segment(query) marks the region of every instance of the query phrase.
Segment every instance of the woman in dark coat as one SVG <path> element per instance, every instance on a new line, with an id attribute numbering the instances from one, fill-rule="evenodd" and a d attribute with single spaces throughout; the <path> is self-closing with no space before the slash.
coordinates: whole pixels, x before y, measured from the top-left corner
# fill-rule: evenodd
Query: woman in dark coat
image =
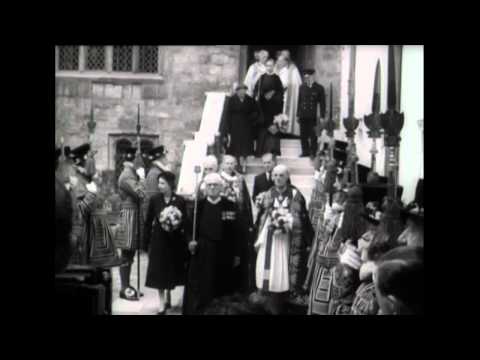
<path id="1" fill-rule="evenodd" d="M 246 157 L 253 154 L 253 130 L 258 114 L 258 109 L 256 103 L 250 96 L 246 95 L 247 86 L 243 85 L 236 86 L 236 94 L 231 97 L 228 103 L 226 111 L 226 116 L 223 125 L 222 132 L 224 135 L 230 135 L 230 142 L 227 153 L 237 157 L 244 173 L 246 165 Z"/>
<path id="2" fill-rule="evenodd" d="M 150 200 L 145 223 L 145 244 L 148 249 L 149 255 L 149 260 L 145 286 L 158 289 L 160 301 L 160 310 L 159 314 L 163 315 L 170 306 L 170 290 L 175 288 L 176 286 L 185 284 L 187 251 L 187 244 L 185 236 L 186 222 L 186 209 L 185 200 L 173 192 L 175 177 L 173 173 L 169 172 L 164 172 L 159 175 L 158 181 L 160 193 L 153 196 Z M 178 224 L 172 225 L 164 221 L 162 213 L 167 207 L 175 207 L 182 218 L 177 218 Z"/>

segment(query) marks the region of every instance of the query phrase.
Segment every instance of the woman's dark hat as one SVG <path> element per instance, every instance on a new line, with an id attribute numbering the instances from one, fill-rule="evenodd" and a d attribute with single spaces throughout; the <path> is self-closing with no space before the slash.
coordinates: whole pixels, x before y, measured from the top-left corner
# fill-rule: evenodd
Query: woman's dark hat
<path id="1" fill-rule="evenodd" d="M 169 171 L 164 171 L 158 176 L 159 180 L 161 178 L 165 180 L 170 186 L 173 190 L 175 183 L 175 174 Z"/>
<path id="2" fill-rule="evenodd" d="M 313 75 L 315 72 L 315 70 L 313 69 L 305 69 L 302 71 L 302 75 Z"/>
<path id="3" fill-rule="evenodd" d="M 239 84 L 235 87 L 235 91 L 237 91 L 241 89 L 249 90 L 248 89 L 248 87 L 244 84 Z"/>
<path id="4" fill-rule="evenodd" d="M 370 223 L 375 225 L 379 225 L 383 212 L 381 211 L 379 202 L 375 201 L 371 202 L 368 202 L 366 206 L 365 205 L 365 210 L 362 216 L 365 219 Z"/>
<path id="5" fill-rule="evenodd" d="M 160 158 L 166 155 L 167 153 L 167 152 L 164 146 L 162 145 L 159 146 L 149 151 L 149 159 L 151 160 L 155 160 Z"/>

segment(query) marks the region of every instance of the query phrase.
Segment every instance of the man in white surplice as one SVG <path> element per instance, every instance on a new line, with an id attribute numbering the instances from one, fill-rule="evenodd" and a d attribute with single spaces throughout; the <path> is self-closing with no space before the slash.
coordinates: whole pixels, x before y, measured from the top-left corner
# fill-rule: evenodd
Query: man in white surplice
<path id="1" fill-rule="evenodd" d="M 306 263 L 308 255 L 308 250 L 313 237 L 313 228 L 311 224 L 303 195 L 294 187 L 288 184 L 289 175 L 288 168 L 282 164 L 273 169 L 272 176 L 274 183 L 274 187 L 259 195 L 256 202 L 259 209 L 259 228 L 258 239 L 254 246 L 258 252 L 256 264 L 256 285 L 261 294 L 265 295 L 269 304 L 271 313 L 280 314 L 284 312 L 284 307 L 289 296 L 293 301 L 300 296 L 306 273 Z M 282 219 L 276 219 L 276 213 L 282 215 Z"/>
<path id="2" fill-rule="evenodd" d="M 248 87 L 247 94 L 252 97 L 253 97 L 254 88 L 256 83 L 262 74 L 266 73 L 266 68 L 265 64 L 268 59 L 269 55 L 268 51 L 264 50 L 260 50 L 258 53 L 258 60 L 256 56 L 257 61 L 250 66 L 245 77 L 244 84 Z"/>
<path id="3" fill-rule="evenodd" d="M 297 111 L 299 90 L 302 83 L 302 79 L 299 71 L 295 64 L 290 60 L 290 52 L 287 50 L 283 50 L 277 60 L 276 67 L 276 72 L 280 78 L 284 87 L 284 108 L 283 113 L 287 115 L 290 120 L 287 132 L 292 134 L 299 135 L 300 133 L 299 126 L 295 119 Z"/>

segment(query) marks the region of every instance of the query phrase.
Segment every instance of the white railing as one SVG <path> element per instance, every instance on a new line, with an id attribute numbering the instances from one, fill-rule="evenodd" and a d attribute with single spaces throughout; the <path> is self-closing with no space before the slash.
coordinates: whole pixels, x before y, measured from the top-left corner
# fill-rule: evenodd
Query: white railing
<path id="1" fill-rule="evenodd" d="M 186 140 L 184 143 L 184 153 L 182 159 L 180 174 L 177 189 L 177 193 L 183 195 L 192 195 L 195 190 L 195 181 L 194 166 L 202 166 L 207 153 L 207 147 L 215 142 L 215 136 L 218 132 L 223 111 L 225 100 L 228 93 L 220 92 L 206 92 L 206 99 L 202 115 L 199 131 L 194 134 L 194 140 Z"/>

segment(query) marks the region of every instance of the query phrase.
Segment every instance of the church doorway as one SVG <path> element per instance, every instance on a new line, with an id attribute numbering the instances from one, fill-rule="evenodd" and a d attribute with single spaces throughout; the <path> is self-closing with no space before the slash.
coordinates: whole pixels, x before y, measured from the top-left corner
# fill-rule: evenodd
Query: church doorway
<path id="1" fill-rule="evenodd" d="M 254 57 L 254 52 L 263 49 L 269 51 L 269 57 L 276 60 L 279 54 L 283 50 L 289 50 L 291 59 L 301 73 L 302 69 L 315 67 L 315 47 L 312 45 L 250 45 L 241 47 L 240 66 L 240 81 L 243 82 L 249 67 L 256 61 Z M 289 100 L 286 101 L 284 111 L 287 115 L 293 119 L 295 116 L 297 103 L 298 89 L 298 80 L 295 90 L 287 90 L 290 92 L 286 95 Z M 287 133 L 281 135 L 282 137 L 289 138 L 299 138 L 300 132 L 299 125 L 293 122 Z"/>
<path id="2" fill-rule="evenodd" d="M 300 71 L 305 68 L 314 66 L 315 62 L 313 47 L 312 45 L 249 45 L 247 46 L 242 46 L 242 58 L 240 62 L 240 80 L 243 80 L 250 65 L 255 62 L 254 56 L 254 52 L 258 50 L 264 49 L 268 51 L 271 58 L 276 60 L 278 52 L 282 50 L 289 50 L 293 61 Z"/>

